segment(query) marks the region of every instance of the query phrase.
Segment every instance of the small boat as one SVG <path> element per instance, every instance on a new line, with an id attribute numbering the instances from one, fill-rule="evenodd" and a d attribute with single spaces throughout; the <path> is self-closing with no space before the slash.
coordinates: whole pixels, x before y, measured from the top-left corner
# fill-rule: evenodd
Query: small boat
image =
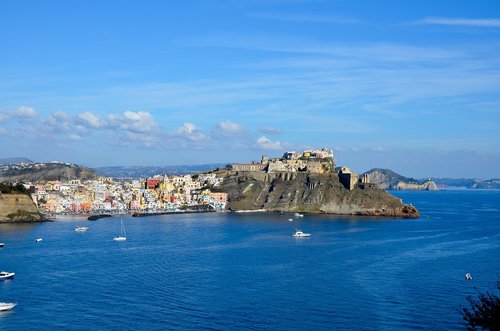
<path id="1" fill-rule="evenodd" d="M 292 234 L 292 237 L 309 237 L 312 236 L 308 233 L 305 233 L 300 230 L 296 230 L 294 234 Z"/>
<path id="2" fill-rule="evenodd" d="M 0 311 L 7 311 L 12 309 L 13 308 L 18 304 L 16 303 L 10 303 L 4 302 L 0 302 Z"/>
<path id="3" fill-rule="evenodd" d="M 83 226 L 79 226 L 75 228 L 75 231 L 78 232 L 85 232 L 90 228 Z"/>
<path id="4" fill-rule="evenodd" d="M 0 243 L 0 248 L 3 248 L 5 244 L 4 243 Z"/>
<path id="5" fill-rule="evenodd" d="M 123 220 L 121 218 L 121 231 L 120 236 L 117 236 L 112 239 L 115 241 L 125 241 L 127 240 L 126 235 L 125 229 L 123 224 Z"/>
<path id="6" fill-rule="evenodd" d="M 292 222 L 294 220 L 291 218 L 289 218 L 288 221 Z"/>
<path id="7" fill-rule="evenodd" d="M 44 239 L 42 238 L 39 238 L 35 239 L 35 242 L 40 242 Z"/>
<path id="8" fill-rule="evenodd" d="M 304 215 L 299 213 L 295 213 L 295 217 L 304 217 Z"/>
<path id="9" fill-rule="evenodd" d="M 472 280 L 472 277 L 470 273 L 466 273 L 465 276 L 465 280 L 470 281 L 468 280 Z"/>
<path id="10" fill-rule="evenodd" d="M 12 279 L 14 277 L 15 273 L 12 272 L 0 271 L 0 280 Z"/>

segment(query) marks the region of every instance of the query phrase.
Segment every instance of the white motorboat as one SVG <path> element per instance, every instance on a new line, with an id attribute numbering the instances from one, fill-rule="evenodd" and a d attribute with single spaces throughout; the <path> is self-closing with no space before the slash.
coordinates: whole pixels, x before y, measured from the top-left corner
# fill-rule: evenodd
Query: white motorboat
<path id="1" fill-rule="evenodd" d="M 0 302 L 0 311 L 7 311 L 12 309 L 18 304 L 16 303 L 10 303 L 4 302 Z"/>
<path id="2" fill-rule="evenodd" d="M 83 226 L 79 226 L 75 228 L 75 231 L 78 232 L 85 232 L 90 228 Z"/>
<path id="3" fill-rule="evenodd" d="M 295 213 L 295 217 L 304 217 L 304 215 L 299 213 Z"/>
<path id="4" fill-rule="evenodd" d="M 115 241 L 127 241 L 126 234 L 122 219 L 121 220 L 121 231 L 120 236 L 117 236 L 112 239 Z"/>
<path id="5" fill-rule="evenodd" d="M 5 244 L 4 243 L 0 243 L 0 248 L 3 248 Z"/>
<path id="6" fill-rule="evenodd" d="M 38 238 L 34 240 L 36 241 L 34 242 L 40 242 L 44 239 L 40 238 Z"/>
<path id="7" fill-rule="evenodd" d="M 294 220 L 291 218 L 289 218 L 288 221 L 292 222 Z"/>
<path id="8" fill-rule="evenodd" d="M 465 280 L 472 280 L 472 277 L 470 273 L 466 273 L 465 276 Z"/>
<path id="9" fill-rule="evenodd" d="M 15 273 L 12 272 L 0 271 L 0 280 L 12 279 L 14 277 Z"/>
<path id="10" fill-rule="evenodd" d="M 296 230 L 294 234 L 292 234 L 292 237 L 309 237 L 312 236 L 308 233 L 305 233 L 300 230 Z"/>

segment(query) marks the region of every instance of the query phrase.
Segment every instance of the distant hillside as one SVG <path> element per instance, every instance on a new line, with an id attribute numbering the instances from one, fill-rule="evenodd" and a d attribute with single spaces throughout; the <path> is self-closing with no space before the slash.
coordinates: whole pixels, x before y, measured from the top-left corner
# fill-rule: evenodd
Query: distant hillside
<path id="1" fill-rule="evenodd" d="M 453 188 L 453 187 L 457 188 L 478 189 L 500 189 L 500 179 L 491 179 L 485 180 L 465 178 L 456 179 L 452 178 L 431 178 L 439 187 L 446 188 Z"/>
<path id="2" fill-rule="evenodd" d="M 12 164 L 0 166 L 0 182 L 31 182 L 43 180 L 58 180 L 62 181 L 74 179 L 79 179 L 84 180 L 96 178 L 96 172 L 92 169 L 69 163 L 64 163 L 52 162 L 50 163 Z"/>
<path id="3" fill-rule="evenodd" d="M 23 157 L 12 157 L 8 158 L 0 158 L 0 165 L 7 164 L 11 164 L 28 163 L 33 163 L 33 161 L 27 158 Z"/>
<path id="4" fill-rule="evenodd" d="M 368 171 L 363 174 L 368 176 L 368 182 L 377 185 L 380 189 L 399 190 L 437 190 L 437 186 L 433 181 L 425 180 L 424 181 L 413 178 L 405 177 L 389 169 L 374 168 Z"/>
<path id="5" fill-rule="evenodd" d="M 211 170 L 218 168 L 223 168 L 226 164 L 203 164 L 201 165 L 190 165 L 168 166 L 122 166 L 102 167 L 96 168 L 98 176 L 120 178 L 142 178 L 165 174 L 180 175 L 191 174 L 204 171 Z"/>

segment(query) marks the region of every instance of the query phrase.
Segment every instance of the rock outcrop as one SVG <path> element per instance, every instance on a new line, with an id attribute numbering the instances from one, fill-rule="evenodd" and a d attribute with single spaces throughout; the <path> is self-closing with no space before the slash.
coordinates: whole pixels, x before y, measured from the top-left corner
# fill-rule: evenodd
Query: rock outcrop
<path id="1" fill-rule="evenodd" d="M 390 189 L 395 190 L 422 190 L 433 191 L 438 190 L 438 188 L 436 184 L 432 181 L 426 181 L 420 184 L 416 183 L 411 183 L 401 181 L 396 184 L 397 185 L 392 185 Z"/>
<path id="2" fill-rule="evenodd" d="M 29 222 L 35 222 L 46 221 L 42 214 L 38 211 L 37 207 L 29 195 L 17 193 L 8 194 L 0 193 L 0 223 Z"/>
<path id="3" fill-rule="evenodd" d="M 399 217 L 419 217 L 420 215 L 416 208 L 404 205 L 401 200 L 380 189 L 370 185 L 362 184 L 351 190 L 346 189 L 340 182 L 337 174 L 280 173 L 240 172 L 229 171 L 224 174 L 224 181 L 219 190 L 228 193 L 228 209 L 234 211 L 247 211 L 256 210 L 308 213 L 323 213 L 345 215 L 361 215 Z"/>
<path id="4" fill-rule="evenodd" d="M 380 188 L 386 190 L 438 190 L 437 185 L 431 180 L 426 181 L 422 181 L 412 178 L 405 177 L 396 173 L 393 170 L 376 168 L 362 174 L 368 179 L 368 183 L 376 185 Z"/>

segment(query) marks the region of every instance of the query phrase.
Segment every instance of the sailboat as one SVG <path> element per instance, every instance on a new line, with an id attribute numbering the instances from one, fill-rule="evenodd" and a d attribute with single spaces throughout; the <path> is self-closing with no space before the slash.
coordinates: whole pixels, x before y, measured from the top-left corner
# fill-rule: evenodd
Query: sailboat
<path id="1" fill-rule="evenodd" d="M 114 241 L 124 241 L 128 238 L 126 238 L 126 234 L 122 218 L 121 221 L 121 231 L 120 235 L 113 238 Z"/>

